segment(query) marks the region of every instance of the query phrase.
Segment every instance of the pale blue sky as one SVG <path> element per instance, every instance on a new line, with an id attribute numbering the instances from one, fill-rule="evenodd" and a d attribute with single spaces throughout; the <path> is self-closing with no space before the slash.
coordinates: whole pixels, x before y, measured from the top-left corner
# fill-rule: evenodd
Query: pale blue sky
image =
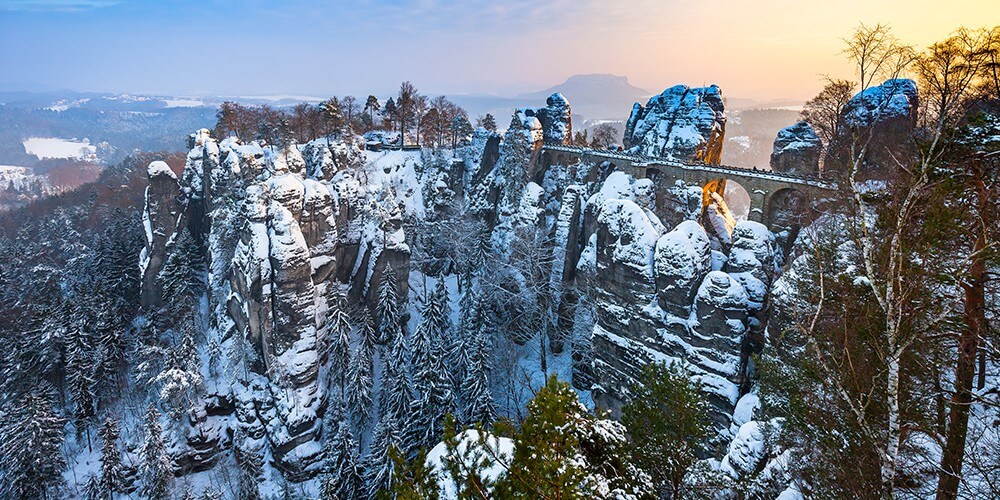
<path id="1" fill-rule="evenodd" d="M 962 24 L 977 27 L 986 21 L 1000 22 L 1000 3 L 995 0 L 951 0 L 946 11 L 937 0 L 848 0 L 840 2 L 804 2 L 800 0 L 722 0 L 713 2 L 686 0 L 358 0 L 349 2 L 302 0 L 0 0 L 0 81 L 31 82 L 80 90 L 213 95 L 386 93 L 406 78 L 426 92 L 486 92 L 509 93 L 542 89 L 578 73 L 610 73 L 629 76 L 634 85 L 657 91 L 676 83 L 718 83 L 729 96 L 764 98 L 783 97 L 808 98 L 821 86 L 820 75 L 851 76 L 840 54 L 840 40 L 860 22 L 889 22 L 901 37 L 921 46 L 941 38 Z"/>

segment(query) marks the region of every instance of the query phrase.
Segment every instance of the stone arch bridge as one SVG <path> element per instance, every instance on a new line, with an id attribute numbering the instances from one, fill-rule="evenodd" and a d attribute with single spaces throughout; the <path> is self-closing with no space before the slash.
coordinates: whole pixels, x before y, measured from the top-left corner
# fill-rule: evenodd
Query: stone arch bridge
<path id="1" fill-rule="evenodd" d="M 688 185 L 700 185 L 705 191 L 703 206 L 711 201 L 710 192 L 724 194 L 727 180 L 738 182 L 750 195 L 750 219 L 771 226 L 779 221 L 775 220 L 779 211 L 790 210 L 808 218 L 817 203 L 833 194 L 837 188 L 835 184 L 817 178 L 759 170 L 700 164 L 688 164 L 669 159 L 630 154 L 626 152 L 544 144 L 529 170 L 540 174 L 553 164 L 567 165 L 578 162 L 598 165 L 594 180 L 600 180 L 616 170 L 626 172 L 637 179 L 648 178 L 656 183 L 658 191 L 673 185 L 679 180 Z"/>

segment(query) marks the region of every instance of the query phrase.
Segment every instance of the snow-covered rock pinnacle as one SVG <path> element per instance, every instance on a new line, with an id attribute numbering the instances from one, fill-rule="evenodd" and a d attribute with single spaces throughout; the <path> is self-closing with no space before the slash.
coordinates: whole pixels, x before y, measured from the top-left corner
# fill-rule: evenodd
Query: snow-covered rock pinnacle
<path id="1" fill-rule="evenodd" d="M 685 85 L 676 85 L 649 99 L 645 106 L 636 103 L 627 122 L 623 142 L 625 148 L 634 153 L 652 156 L 673 158 L 679 161 L 699 161 L 709 164 L 720 164 L 726 121 L 721 89 L 716 85 L 700 88 L 691 88 Z"/>

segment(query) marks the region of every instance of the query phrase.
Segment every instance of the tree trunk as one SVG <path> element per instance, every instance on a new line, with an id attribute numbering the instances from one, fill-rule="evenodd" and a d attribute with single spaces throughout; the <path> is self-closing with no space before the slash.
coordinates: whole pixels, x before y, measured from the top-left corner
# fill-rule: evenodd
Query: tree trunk
<path id="1" fill-rule="evenodd" d="M 942 455 L 941 471 L 936 495 L 939 500 L 957 498 L 958 490 L 962 475 L 962 467 L 968 428 L 969 415 L 976 369 L 976 357 L 979 347 L 979 341 L 985 322 L 985 295 L 986 267 L 984 254 L 987 247 L 986 230 L 989 224 L 988 216 L 990 200 L 982 176 L 981 165 L 973 165 L 973 180 L 977 193 L 977 219 L 971 223 L 977 233 L 967 277 L 962 286 L 964 294 L 964 320 L 965 326 L 960 335 L 958 355 L 955 373 L 954 388 L 950 406 L 946 439 Z"/>
<path id="2" fill-rule="evenodd" d="M 884 498 L 894 498 L 894 490 L 900 435 L 900 413 L 898 392 L 899 386 L 900 357 L 897 347 L 893 341 L 890 345 L 891 352 L 888 361 L 887 387 L 888 419 L 885 454 L 881 471 L 881 478 Z"/>

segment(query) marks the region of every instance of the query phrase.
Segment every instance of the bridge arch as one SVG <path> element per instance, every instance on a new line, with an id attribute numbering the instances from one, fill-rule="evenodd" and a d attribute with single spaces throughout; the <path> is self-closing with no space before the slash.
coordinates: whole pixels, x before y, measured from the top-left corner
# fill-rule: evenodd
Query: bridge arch
<path id="1" fill-rule="evenodd" d="M 766 202 L 766 216 L 765 223 L 776 231 L 796 227 L 801 227 L 809 215 L 809 198 L 803 191 L 790 187 L 779 189 L 768 196 Z"/>
<path id="2" fill-rule="evenodd" d="M 702 187 L 702 211 L 716 200 L 716 195 L 722 198 L 733 217 L 737 221 L 750 219 L 753 215 L 753 198 L 748 190 L 735 180 L 721 177 L 708 180 Z"/>

